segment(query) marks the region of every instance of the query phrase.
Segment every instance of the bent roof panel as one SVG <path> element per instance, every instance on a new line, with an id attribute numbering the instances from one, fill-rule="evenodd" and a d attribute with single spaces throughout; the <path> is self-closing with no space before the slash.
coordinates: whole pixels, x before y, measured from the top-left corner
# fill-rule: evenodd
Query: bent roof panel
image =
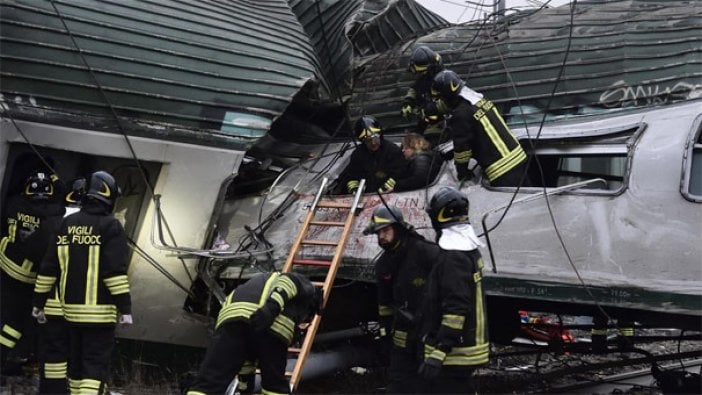
<path id="1" fill-rule="evenodd" d="M 99 121 L 90 127 L 114 130 L 115 122 L 102 91 L 126 125 L 130 134 L 152 136 L 151 128 L 138 125 L 153 123 L 179 131 L 171 134 L 159 132 L 158 137 L 188 140 L 200 144 L 230 144 L 239 148 L 247 147 L 268 130 L 265 122 L 251 123 L 253 131 L 237 132 L 222 123 L 234 113 L 254 115 L 273 122 L 286 109 L 295 94 L 310 80 L 321 76 L 319 64 L 308 38 L 285 0 L 253 1 L 188 0 L 142 1 L 106 0 L 54 1 L 58 14 L 50 1 L 18 0 L 1 4 L 0 63 L 1 92 L 16 117 L 32 120 L 37 108 L 54 117 L 51 122 L 80 126 L 82 117 Z M 85 65 L 84 60 L 89 64 L 92 74 Z M 72 36 L 66 33 L 64 22 Z"/>

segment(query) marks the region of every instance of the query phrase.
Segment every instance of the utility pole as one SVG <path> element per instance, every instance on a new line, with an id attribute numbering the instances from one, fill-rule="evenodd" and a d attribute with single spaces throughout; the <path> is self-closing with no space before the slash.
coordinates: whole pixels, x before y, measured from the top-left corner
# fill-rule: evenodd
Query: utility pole
<path id="1" fill-rule="evenodd" d="M 495 20 L 498 21 L 505 17 L 506 0 L 495 0 L 493 4 L 493 11 L 495 16 Z"/>

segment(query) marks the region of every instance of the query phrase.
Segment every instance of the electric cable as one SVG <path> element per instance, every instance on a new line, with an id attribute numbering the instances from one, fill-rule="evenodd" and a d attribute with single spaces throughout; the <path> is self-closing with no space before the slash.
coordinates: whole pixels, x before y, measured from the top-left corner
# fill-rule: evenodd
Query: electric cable
<path id="1" fill-rule="evenodd" d="M 153 187 L 148 179 L 139 159 L 138 158 L 131 142 L 114 107 L 108 97 L 102 85 L 97 78 L 83 53 L 83 51 L 78 44 L 72 32 L 67 25 L 64 17 L 58 9 L 54 0 L 50 0 L 51 5 L 59 18 L 71 41 L 77 50 L 80 57 L 88 72 L 109 108 L 112 115 L 117 123 L 118 128 L 122 134 L 134 160 L 138 169 L 139 169 L 145 184 L 148 188 L 151 194 L 152 200 L 156 203 L 155 193 Z M 161 218 L 172 243 L 177 249 L 177 243 L 164 215 L 159 206 L 156 209 L 158 214 Z M 192 283 L 193 278 L 184 261 L 181 257 L 178 257 L 182 264 L 183 268 Z"/>

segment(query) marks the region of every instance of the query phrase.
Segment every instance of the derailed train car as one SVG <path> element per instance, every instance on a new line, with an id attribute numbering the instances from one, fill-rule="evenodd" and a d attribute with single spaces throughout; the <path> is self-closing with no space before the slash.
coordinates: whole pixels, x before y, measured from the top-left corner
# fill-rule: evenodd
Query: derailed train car
<path id="1" fill-rule="evenodd" d="M 16 191 L 23 174 L 42 165 L 32 147 L 65 179 L 101 168 L 115 173 L 125 194 L 116 205 L 134 245 L 130 267 L 135 325 L 119 335 L 132 339 L 202 346 L 220 297 L 253 271 L 280 269 L 321 177 L 336 178 L 353 148 L 347 121 L 364 112 L 379 116 L 389 139 L 396 142 L 409 123 L 399 118 L 399 100 L 411 81 L 405 62 L 414 45 L 425 44 L 437 48 L 450 66 L 467 78 L 469 85 L 491 97 L 501 108 L 532 158 L 531 175 L 541 186 L 529 188 L 492 188 L 482 181 L 462 188 L 471 198 L 471 219 L 485 242 L 486 280 L 493 330 L 519 318 L 511 313 L 519 308 L 585 314 L 602 305 L 614 317 L 666 323 L 672 315 L 681 327 L 699 329 L 702 290 L 700 101 L 701 7 L 686 1 L 579 2 L 577 13 L 562 7 L 513 16 L 504 21 L 453 26 L 411 1 L 274 1 L 263 4 L 245 2 L 160 2 L 157 7 L 136 3 L 3 1 L 2 7 L 0 175 L 3 181 L 3 198 Z M 373 261 L 379 251 L 374 239 L 359 233 L 382 196 L 366 194 L 322 325 L 331 331 L 374 319 Z M 407 219 L 432 238 L 424 210 L 431 193 L 443 185 L 457 185 L 450 162 L 428 189 L 382 195 L 387 203 L 403 208 Z M 648 57 L 626 50 L 646 48 Z M 504 47 L 514 51 L 502 62 Z M 568 56 L 569 42 L 580 45 Z M 324 251 L 310 251 L 310 256 L 324 256 Z"/>

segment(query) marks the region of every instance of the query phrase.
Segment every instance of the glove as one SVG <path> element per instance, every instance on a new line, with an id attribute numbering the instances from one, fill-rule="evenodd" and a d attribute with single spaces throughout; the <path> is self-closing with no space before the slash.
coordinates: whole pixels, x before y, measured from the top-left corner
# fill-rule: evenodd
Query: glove
<path id="1" fill-rule="evenodd" d="M 271 327 L 275 319 L 280 312 L 280 306 L 274 301 L 269 301 L 263 306 L 257 310 L 251 315 L 250 320 L 250 324 L 255 332 L 261 332 L 266 330 Z"/>
<path id="2" fill-rule="evenodd" d="M 33 307 L 32 312 L 32 317 L 36 318 L 37 322 L 41 324 L 47 323 L 47 319 L 45 314 L 44 309 L 39 308 L 37 307 Z"/>
<path id="3" fill-rule="evenodd" d="M 409 118 L 412 116 L 413 112 L 413 108 L 410 104 L 406 103 L 401 108 L 401 115 L 405 118 Z"/>
<path id="4" fill-rule="evenodd" d="M 461 164 L 455 163 L 455 167 L 457 172 L 458 180 L 462 182 L 465 182 L 472 181 L 474 177 L 474 173 L 468 168 L 468 164 Z"/>
<path id="5" fill-rule="evenodd" d="M 385 182 L 381 188 L 379 188 L 378 192 L 382 193 L 386 193 L 391 192 L 393 191 L 396 184 L 396 181 L 392 178 L 388 178 Z"/>
<path id="6" fill-rule="evenodd" d="M 120 313 L 118 321 L 120 323 L 118 324 L 129 325 L 133 324 L 133 318 L 131 314 L 121 314 Z"/>
<path id="7" fill-rule="evenodd" d="M 442 367 L 442 363 L 439 359 L 428 357 L 423 361 L 418 370 L 418 374 L 422 377 L 427 380 L 431 380 L 436 378 L 439 374 Z"/>

